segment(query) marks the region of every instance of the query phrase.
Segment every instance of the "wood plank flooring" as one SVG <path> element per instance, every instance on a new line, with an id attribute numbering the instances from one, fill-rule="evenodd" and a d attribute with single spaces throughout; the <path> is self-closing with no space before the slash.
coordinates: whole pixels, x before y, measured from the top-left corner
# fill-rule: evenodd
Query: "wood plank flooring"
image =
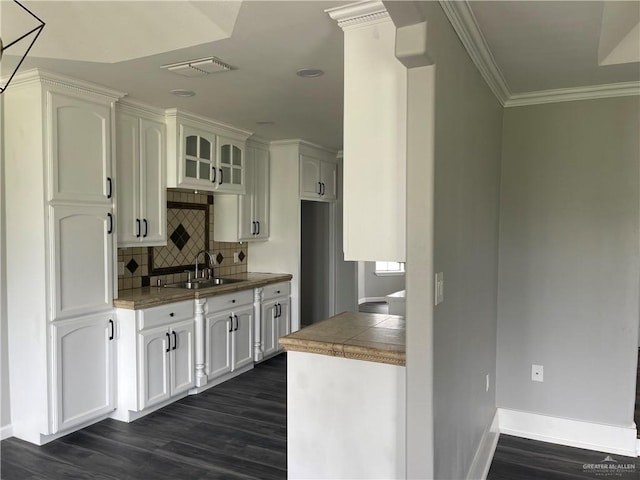
<path id="1" fill-rule="evenodd" d="M 106 420 L 40 447 L 12 438 L 0 442 L 0 476 L 3 480 L 78 479 L 158 480 L 239 479 L 286 479 L 286 355 L 282 354 L 256 366 L 253 370 L 195 396 L 190 396 L 129 424 L 113 420 Z"/>
<path id="2" fill-rule="evenodd" d="M 609 454 L 520 438 L 501 434 L 487 480 L 572 480 L 599 479 L 638 480 L 640 476 L 640 460 L 636 458 L 626 457 L 619 455 L 610 455 L 617 463 L 619 469 L 614 472 L 585 468 L 585 464 L 594 464 L 601 465 L 614 462 L 602 462 Z M 626 465 L 630 465 L 634 468 L 621 469 Z"/>
<path id="3" fill-rule="evenodd" d="M 256 366 L 253 370 L 198 395 L 188 397 L 130 424 L 107 420 L 40 447 L 12 438 L 0 442 L 0 478 L 7 480 L 51 480 L 76 479 L 123 480 L 286 479 L 286 355 L 282 354 Z M 501 435 L 487 480 L 569 480 L 613 478 L 620 480 L 638 480 L 640 476 L 640 460 L 612 455 L 619 463 L 633 462 L 635 471 L 613 476 L 597 475 L 584 469 L 584 463 L 600 464 L 607 454 Z"/>

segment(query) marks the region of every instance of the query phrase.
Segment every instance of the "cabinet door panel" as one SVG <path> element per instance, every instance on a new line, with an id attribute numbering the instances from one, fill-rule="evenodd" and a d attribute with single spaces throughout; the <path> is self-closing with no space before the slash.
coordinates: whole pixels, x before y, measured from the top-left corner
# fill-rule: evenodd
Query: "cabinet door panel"
<path id="1" fill-rule="evenodd" d="M 142 226 L 142 243 L 149 245 L 157 245 L 166 243 L 166 151 L 165 140 L 166 136 L 164 124 L 152 120 L 140 119 L 141 143 L 141 159 L 140 164 L 141 172 L 140 195 Z"/>
<path id="2" fill-rule="evenodd" d="M 136 245 L 140 240 L 140 200 L 138 192 L 140 182 L 139 147 L 139 125 L 137 117 L 118 111 L 116 119 L 116 156 L 118 176 L 117 194 L 118 202 L 118 245 L 132 244 Z"/>
<path id="3" fill-rule="evenodd" d="M 49 142 L 51 165 L 51 199 L 109 203 L 108 195 L 115 192 L 114 185 L 109 186 L 107 180 L 111 175 L 111 110 L 109 106 L 83 98 L 48 92 L 48 104 Z"/>
<path id="4" fill-rule="evenodd" d="M 54 293 L 52 300 L 52 319 L 60 319 L 103 310 L 112 309 L 113 291 L 112 281 L 113 269 L 113 235 L 108 233 L 113 227 L 113 220 L 109 206 L 58 206 L 50 208 L 52 239 L 51 257 L 52 261 L 50 284 Z"/>
<path id="5" fill-rule="evenodd" d="M 320 190 L 319 188 L 320 176 L 320 161 L 316 159 L 302 155 L 300 155 L 300 197 L 313 198 L 318 198 Z"/>
<path id="6" fill-rule="evenodd" d="M 256 230 L 254 214 L 254 186 L 256 178 L 255 166 L 255 149 L 251 148 L 247 148 L 246 153 L 246 170 L 245 180 L 247 193 L 244 195 L 238 195 L 239 209 L 238 226 L 239 224 L 239 240 L 245 241 L 254 239 Z"/>
<path id="7" fill-rule="evenodd" d="M 243 143 L 222 137 L 218 137 L 219 148 L 218 153 L 218 173 L 222 175 L 218 180 L 218 184 L 217 191 L 228 193 L 245 193 L 245 148 Z"/>
<path id="8" fill-rule="evenodd" d="M 327 200 L 336 200 L 337 182 L 337 166 L 335 163 L 327 162 L 321 162 L 321 171 L 320 180 L 323 185 L 323 192 L 322 199 Z"/>
<path id="9" fill-rule="evenodd" d="M 195 364 L 194 341 L 195 328 L 194 321 L 191 319 L 171 326 L 171 338 L 174 343 L 171 352 L 172 357 L 171 364 L 171 396 L 176 395 L 189 390 L 195 384 Z"/>
<path id="10" fill-rule="evenodd" d="M 267 150 L 255 149 L 254 160 L 254 184 L 253 195 L 254 199 L 253 218 L 258 224 L 258 233 L 254 238 L 265 239 L 269 238 L 270 181 L 270 164 L 269 153 Z"/>
<path id="11" fill-rule="evenodd" d="M 188 187 L 199 188 L 211 191 L 216 190 L 218 183 L 219 174 L 217 168 L 215 156 L 216 152 L 216 145 L 215 136 L 211 133 L 184 125 L 180 125 L 180 154 L 179 187 Z M 216 182 L 212 182 L 215 178 Z"/>
<path id="12" fill-rule="evenodd" d="M 236 328 L 233 338 L 233 355 L 234 361 L 233 368 L 234 370 L 253 362 L 253 306 L 244 307 L 233 312 L 236 317 Z"/>
<path id="13" fill-rule="evenodd" d="M 226 312 L 215 315 L 206 318 L 206 368 L 205 370 L 209 380 L 210 380 L 231 371 L 232 364 L 231 357 L 231 332 L 229 332 L 231 322 L 229 313 Z"/>
<path id="14" fill-rule="evenodd" d="M 277 310 L 276 308 L 277 300 L 272 300 L 267 302 L 263 303 L 261 311 L 262 342 L 263 354 L 265 357 L 274 354 L 277 348 L 277 335 L 276 314 Z"/>
<path id="15" fill-rule="evenodd" d="M 284 349 L 279 345 L 278 340 L 279 338 L 286 335 L 290 333 L 290 298 L 278 300 L 278 305 L 279 315 L 276 320 L 277 322 L 277 334 L 275 342 L 275 350 L 278 351 Z"/>
<path id="16" fill-rule="evenodd" d="M 165 327 L 162 327 L 141 332 L 138 337 L 139 345 L 139 364 L 140 368 L 139 373 L 141 377 L 138 382 L 139 394 L 139 409 L 143 409 L 166 400 L 170 397 L 170 389 L 169 378 L 170 374 L 169 357 L 169 330 Z"/>
<path id="17" fill-rule="evenodd" d="M 52 353 L 54 369 L 52 382 L 53 400 L 53 433 L 63 430 L 100 417 L 114 409 L 114 378 L 115 372 L 114 353 L 115 341 L 110 339 L 113 329 L 110 315 L 103 314 L 70 321 L 56 322 L 52 324 Z"/>

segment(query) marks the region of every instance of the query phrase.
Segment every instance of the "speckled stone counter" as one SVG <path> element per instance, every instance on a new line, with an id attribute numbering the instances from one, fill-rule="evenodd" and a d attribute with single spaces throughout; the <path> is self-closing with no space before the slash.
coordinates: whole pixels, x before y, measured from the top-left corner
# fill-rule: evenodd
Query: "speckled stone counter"
<path id="1" fill-rule="evenodd" d="M 279 339 L 280 344 L 288 351 L 305 352 L 403 366 L 405 365 L 405 320 L 401 316 L 378 314 L 345 312 L 302 329 Z"/>
<path id="2" fill-rule="evenodd" d="M 195 290 L 178 288 L 156 287 L 145 287 L 121 291 L 119 293 L 119 298 L 114 300 L 114 306 L 118 308 L 133 309 L 141 309 L 185 300 L 201 298 L 230 293 L 242 290 L 257 288 L 274 283 L 290 281 L 293 275 L 289 274 L 262 273 L 247 273 L 226 276 L 224 277 L 241 280 L 240 282 Z"/>

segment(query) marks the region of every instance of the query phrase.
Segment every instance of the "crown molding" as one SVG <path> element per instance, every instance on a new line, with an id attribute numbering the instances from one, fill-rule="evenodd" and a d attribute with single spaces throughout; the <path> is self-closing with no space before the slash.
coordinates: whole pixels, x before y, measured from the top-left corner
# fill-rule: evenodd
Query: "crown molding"
<path id="1" fill-rule="evenodd" d="M 222 134 L 232 136 L 241 141 L 245 141 L 254 133 L 210 118 L 174 107 L 172 108 L 166 109 L 164 114 L 167 121 L 176 122 L 179 120 L 186 120 L 203 126 L 206 128 L 213 128 Z"/>
<path id="2" fill-rule="evenodd" d="M 112 89 L 90 82 L 65 76 L 38 68 L 34 68 L 15 75 L 11 83 L 12 89 L 37 83 L 45 84 L 70 89 L 79 93 L 101 96 L 110 101 L 115 101 L 126 96 L 126 93 Z"/>
<path id="3" fill-rule="evenodd" d="M 603 98 L 640 95 L 640 82 L 626 82 L 571 88 L 556 89 L 523 93 L 512 94 L 504 104 L 505 107 L 512 107 L 552 103 Z"/>
<path id="4" fill-rule="evenodd" d="M 444 12 L 481 75 L 500 103 L 504 106 L 511 93 L 509 86 L 498 67 L 485 39 L 479 28 L 476 20 L 467 0 L 461 1 L 452 1 L 440 0 L 440 4 Z"/>
<path id="5" fill-rule="evenodd" d="M 389 20 L 389 15 L 382 1 L 376 0 L 366 0 L 342 6 L 326 9 L 325 11 L 332 19 L 336 21 L 343 30 L 367 24 L 376 23 Z"/>

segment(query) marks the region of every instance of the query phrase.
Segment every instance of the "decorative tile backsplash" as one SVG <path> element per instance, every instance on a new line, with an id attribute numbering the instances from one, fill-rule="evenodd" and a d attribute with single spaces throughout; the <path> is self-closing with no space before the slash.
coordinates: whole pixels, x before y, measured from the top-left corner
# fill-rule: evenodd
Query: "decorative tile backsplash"
<path id="1" fill-rule="evenodd" d="M 214 213 L 212 206 L 214 199 L 213 195 L 186 193 L 167 189 L 167 245 L 160 247 L 134 247 L 118 249 L 118 262 L 125 262 L 124 274 L 118 276 L 118 289 L 122 290 L 144 286 L 156 285 L 159 279 L 161 284 L 183 281 L 188 278 L 184 270 L 194 270 L 196 253 L 204 249 L 210 252 L 216 261 L 214 272 L 216 276 L 221 276 L 247 272 L 248 243 L 213 242 Z M 199 262 L 205 262 L 204 253 L 199 256 Z M 234 253 L 237 253 L 239 263 L 234 263 Z"/>

